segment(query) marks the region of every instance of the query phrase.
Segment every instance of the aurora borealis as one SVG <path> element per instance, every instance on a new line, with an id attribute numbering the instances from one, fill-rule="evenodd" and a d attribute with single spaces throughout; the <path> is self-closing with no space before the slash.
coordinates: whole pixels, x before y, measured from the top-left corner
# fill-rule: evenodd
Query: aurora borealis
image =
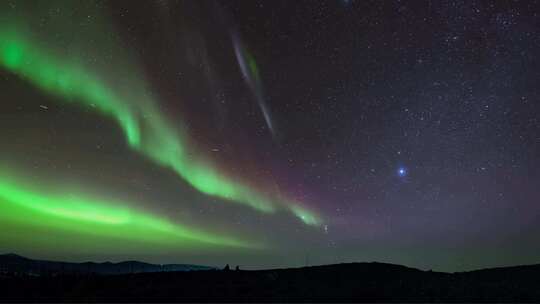
<path id="1" fill-rule="evenodd" d="M 251 268 L 282 267 L 354 261 L 380 261 L 448 271 L 539 262 L 537 235 L 540 230 L 539 178 L 539 103 L 538 77 L 540 42 L 535 32 L 534 6 L 522 3 L 489 5 L 475 0 L 454 5 L 376 1 L 181 1 L 171 0 L 149 1 L 6 1 L 0 5 L 0 250 L 33 257 L 75 261 L 137 259 L 156 263 L 231 264 Z"/>
<path id="2" fill-rule="evenodd" d="M 124 208 L 114 207 L 123 205 L 109 202 L 105 203 L 82 197 L 75 194 L 62 193 L 61 195 L 52 195 L 45 193 L 36 193 L 6 179 L 2 178 L 0 182 L 0 198 L 3 203 L 3 210 L 2 215 L 4 223 L 12 221 L 17 223 L 42 226 L 46 229 L 60 229 L 124 239 L 135 239 L 139 241 L 174 244 L 180 242 L 198 242 L 231 246 L 249 246 L 231 239 L 221 238 L 195 231 Z"/>
<path id="3" fill-rule="evenodd" d="M 169 167 L 187 181 L 198 190 L 206 194 L 220 197 L 235 202 L 243 203 L 263 212 L 271 212 L 275 210 L 275 203 L 245 186 L 241 185 L 218 173 L 211 165 L 187 156 L 186 141 L 163 118 L 151 100 L 145 99 L 128 102 L 133 96 L 123 97 L 113 89 L 106 86 L 81 66 L 67 64 L 53 57 L 30 42 L 20 33 L 7 33 L 0 36 L 0 58 L 5 68 L 30 81 L 38 87 L 65 100 L 73 102 L 80 102 L 113 117 L 122 128 L 126 136 L 126 140 L 131 147 L 147 156 L 159 165 Z M 291 203 L 285 202 L 306 224 L 315 224 L 319 222 L 317 216 Z M 130 87 L 145 87 L 139 83 L 131 83 Z M 143 91 L 141 96 L 150 96 Z"/>
<path id="4" fill-rule="evenodd" d="M 142 154 L 157 165 L 171 170 L 202 194 L 222 198 L 224 203 L 230 202 L 243 204 L 266 214 L 273 213 L 280 209 L 288 210 L 305 224 L 317 226 L 321 223 L 319 217 L 307 209 L 277 193 L 262 193 L 222 173 L 207 158 L 194 156 L 197 150 L 190 149 L 187 137 L 181 130 L 181 124 L 172 125 L 156 107 L 156 103 L 141 77 L 125 77 L 123 90 L 109 83 L 93 67 L 87 65 L 79 58 L 43 46 L 36 34 L 29 30 L 19 16 L 8 16 L 2 21 L 0 33 L 0 61 L 3 69 L 15 75 L 22 81 L 26 81 L 36 89 L 54 96 L 54 100 L 61 103 L 76 103 L 116 121 L 124 133 L 126 142 L 131 149 Z M 39 213 L 44 230 L 48 227 L 84 233 L 98 234 L 107 237 L 120 237 L 143 239 L 147 241 L 165 239 L 169 233 L 168 245 L 176 244 L 179 249 L 197 242 L 214 244 L 220 246 L 241 246 L 257 248 L 260 244 L 236 241 L 230 238 L 203 233 L 156 218 L 129 211 L 128 204 L 104 203 L 95 200 L 66 198 L 30 192 L 16 184 L 4 183 L 0 188 L 5 214 L 8 218 L 22 216 L 21 207 L 29 212 Z M 111 69 L 126 71 L 140 73 L 138 68 L 126 60 Z M 94 11 L 101 23 L 98 27 L 114 30 L 98 12 Z M 108 45 L 112 45 L 112 50 L 119 50 L 113 38 Z M 116 56 L 128 56 L 127 52 L 117 51 Z M 138 231 L 144 227 L 149 231 L 142 234 Z M 59 1 L 56 5 L 70 5 Z M 89 223 L 100 227 L 89 228 Z M 69 195 L 84 195 L 84 192 Z M 90 27 L 87 31 L 98 31 Z"/>

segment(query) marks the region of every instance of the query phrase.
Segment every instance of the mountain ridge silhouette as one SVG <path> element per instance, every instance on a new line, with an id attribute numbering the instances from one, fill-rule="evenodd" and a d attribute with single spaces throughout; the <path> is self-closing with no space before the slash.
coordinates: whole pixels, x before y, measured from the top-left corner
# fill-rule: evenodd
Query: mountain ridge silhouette
<path id="1" fill-rule="evenodd" d="M 120 274 L 150 272 L 183 271 L 206 270 L 216 269 L 215 267 L 189 264 L 154 264 L 132 260 L 118 262 L 114 263 L 109 261 L 103 262 L 97 262 L 89 261 L 77 263 L 73 262 L 55 261 L 32 259 L 13 253 L 0 254 L 0 272 L 36 275 L 67 274 L 87 274 L 91 273 L 98 274 Z"/>
<path id="2" fill-rule="evenodd" d="M 95 272 L 44 272 L 40 275 L 26 273 L 10 274 L 0 272 L 0 302 L 22 301 L 27 302 L 116 302 L 120 301 L 147 302 L 540 302 L 540 264 L 490 268 L 454 273 L 422 270 L 401 265 L 375 262 L 359 262 L 294 268 L 255 270 L 219 270 L 215 268 L 203 271 L 132 272 L 112 275 Z M 3 258 L 25 262 L 32 260 L 14 255 L 0 255 L 0 271 Z"/>

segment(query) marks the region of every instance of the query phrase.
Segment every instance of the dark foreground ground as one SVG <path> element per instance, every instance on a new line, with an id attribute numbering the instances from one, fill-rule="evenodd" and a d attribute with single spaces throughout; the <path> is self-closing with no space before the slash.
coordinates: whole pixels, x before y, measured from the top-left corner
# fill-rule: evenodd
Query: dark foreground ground
<path id="1" fill-rule="evenodd" d="M 164 301 L 187 302 L 335 302 L 388 302 L 392 301 L 407 302 L 413 301 L 430 302 L 540 302 L 540 265 L 522 266 L 481 270 L 454 274 L 424 271 L 396 265 L 376 263 L 355 263 L 290 269 L 255 271 L 224 271 L 220 270 L 126 274 L 120 275 L 94 275 L 90 274 L 46 276 L 33 277 L 29 276 L 0 276 L 0 302 L 12 301 L 127 302 L 157 302 Z"/>

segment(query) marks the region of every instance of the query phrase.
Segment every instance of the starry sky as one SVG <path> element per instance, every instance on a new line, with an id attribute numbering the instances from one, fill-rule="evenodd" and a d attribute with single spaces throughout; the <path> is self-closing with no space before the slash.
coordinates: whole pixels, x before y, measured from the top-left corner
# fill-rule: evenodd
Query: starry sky
<path id="1" fill-rule="evenodd" d="M 248 268 L 286 267 L 359 261 L 393 262 L 419 268 L 452 271 L 540 262 L 540 58 L 540 4 L 536 1 L 377 1 L 342 0 L 136 1 L 6 1 L 0 4 L 0 250 L 38 258 L 73 261 L 140 260 L 157 263 L 191 263 L 220 266 L 227 263 Z"/>

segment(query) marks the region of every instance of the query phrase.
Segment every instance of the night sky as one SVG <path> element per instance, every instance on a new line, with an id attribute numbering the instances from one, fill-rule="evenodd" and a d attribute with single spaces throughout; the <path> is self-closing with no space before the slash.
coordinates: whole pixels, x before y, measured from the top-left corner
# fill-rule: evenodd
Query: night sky
<path id="1" fill-rule="evenodd" d="M 75 261 L 136 259 L 156 263 L 193 263 L 221 266 L 227 263 L 245 268 L 286 267 L 358 261 L 381 261 L 428 269 L 451 271 L 540 262 L 540 4 L 536 1 L 408 1 L 313 0 L 173 1 L 5 1 L 0 2 L 0 252 L 13 252 L 35 258 Z"/>

